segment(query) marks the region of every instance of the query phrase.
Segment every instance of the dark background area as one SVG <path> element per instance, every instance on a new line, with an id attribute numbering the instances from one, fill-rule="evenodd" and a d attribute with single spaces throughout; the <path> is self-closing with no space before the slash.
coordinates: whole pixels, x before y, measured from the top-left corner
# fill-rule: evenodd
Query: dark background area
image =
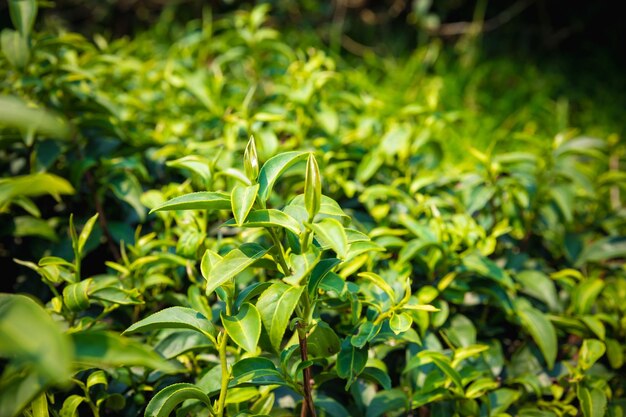
<path id="1" fill-rule="evenodd" d="M 453 41 L 464 23 L 471 22 L 480 8 L 485 6 L 484 17 L 485 24 L 484 45 L 488 53 L 525 54 L 539 58 L 549 58 L 555 55 L 572 57 L 584 62 L 602 53 L 615 65 L 623 66 L 626 62 L 626 28 L 617 3 L 608 1 L 592 2 L 580 0 L 508 0 L 504 1 L 446 0 L 429 1 L 421 0 L 343 0 L 321 1 L 305 0 L 296 2 L 287 0 L 249 1 L 199 0 L 60 0 L 47 3 L 55 6 L 40 9 L 39 25 L 48 20 L 61 21 L 69 29 L 86 34 L 104 33 L 113 38 L 135 34 L 153 23 L 165 8 L 176 7 L 176 19 L 182 22 L 201 16 L 203 8 L 209 7 L 216 15 L 239 8 L 249 8 L 255 4 L 266 3 L 271 6 L 275 26 L 282 28 L 312 27 L 324 38 L 329 39 L 329 33 L 341 26 L 341 32 L 360 44 L 388 53 L 401 53 L 414 47 L 424 35 L 441 37 Z M 7 3 L 3 1 L 0 5 L 2 27 L 9 26 Z M 441 22 L 439 27 L 433 27 L 432 15 Z"/>

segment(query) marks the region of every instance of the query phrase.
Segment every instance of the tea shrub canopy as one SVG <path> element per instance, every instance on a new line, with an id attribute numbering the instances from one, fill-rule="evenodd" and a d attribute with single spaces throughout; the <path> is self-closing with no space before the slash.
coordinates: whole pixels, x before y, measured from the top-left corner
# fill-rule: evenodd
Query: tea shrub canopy
<path id="1" fill-rule="evenodd" d="M 399 58 L 369 52 L 362 58 L 339 56 L 312 32 L 282 31 L 272 23 L 270 8 L 263 5 L 213 16 L 208 8 L 200 18 L 181 25 L 170 8 L 151 27 L 129 38 L 85 37 L 50 24 L 39 30 L 35 0 L 10 0 L 11 27 L 2 29 L 0 67 L 0 203 L 2 260 L 10 274 L 0 300 L 0 417 L 11 416 L 409 416 L 622 416 L 626 411 L 626 278 L 625 148 L 618 123 L 592 105 L 559 95 L 562 79 L 510 60 L 480 61 L 479 35 L 471 32 L 459 40 L 461 52 L 434 37 Z"/>

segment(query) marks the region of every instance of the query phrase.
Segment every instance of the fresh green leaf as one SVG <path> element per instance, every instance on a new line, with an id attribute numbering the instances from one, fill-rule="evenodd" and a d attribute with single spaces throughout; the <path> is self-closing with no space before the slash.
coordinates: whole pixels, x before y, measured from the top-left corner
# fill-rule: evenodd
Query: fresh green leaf
<path id="1" fill-rule="evenodd" d="M 265 203 L 269 197 L 275 182 L 287 169 L 296 163 L 302 161 L 308 157 L 308 152 L 303 152 L 293 151 L 279 154 L 269 159 L 260 170 L 258 178 L 258 182 L 260 186 L 259 191 L 259 198 L 262 203 Z"/>
<path id="2" fill-rule="evenodd" d="M 256 199 L 259 188 L 258 184 L 247 186 L 238 185 L 234 187 L 231 196 L 231 206 L 235 221 L 238 226 L 241 226 L 245 220 L 253 206 Z"/>
<path id="3" fill-rule="evenodd" d="M 170 307 L 157 312 L 134 324 L 124 331 L 124 333 L 143 332 L 159 329 L 169 328 L 180 329 L 188 329 L 197 331 L 215 341 L 215 337 L 217 333 L 215 326 L 202 314 L 190 308 L 182 307 Z"/>
<path id="4" fill-rule="evenodd" d="M 304 287 L 295 287 L 282 283 L 275 283 L 263 292 L 259 298 L 256 305 L 261 317 L 264 326 L 269 336 L 272 347 L 277 351 L 280 351 L 280 345 L 290 320 L 292 314 L 296 307 L 302 293 Z"/>
<path id="5" fill-rule="evenodd" d="M 146 408 L 144 415 L 146 417 L 168 417 L 173 410 L 180 404 L 188 400 L 196 400 L 200 401 L 208 408 L 211 415 L 215 415 L 212 407 L 210 398 L 199 388 L 193 384 L 185 383 L 176 383 L 168 386 L 160 391 L 151 399 Z"/>
<path id="6" fill-rule="evenodd" d="M 206 294 L 209 295 L 217 288 L 231 279 L 243 271 L 265 255 L 268 250 L 255 243 L 245 243 L 238 248 L 234 249 L 212 266 L 208 275 L 207 282 Z"/>
<path id="7" fill-rule="evenodd" d="M 222 313 L 221 318 L 223 325 L 229 336 L 239 346 L 251 354 L 256 352 L 261 330 L 261 317 L 255 306 L 249 303 L 244 303 L 240 308 L 238 313 L 234 316 L 227 316 Z"/>
<path id="8" fill-rule="evenodd" d="M 186 194 L 172 199 L 152 209 L 150 213 L 161 211 L 182 210 L 212 210 L 231 209 L 230 195 L 219 192 L 196 192 L 194 193 Z"/>
<path id="9" fill-rule="evenodd" d="M 530 334 L 542 353 L 549 369 L 553 369 L 556 358 L 558 346 L 556 332 L 552 324 L 544 314 L 540 311 L 527 304 L 522 304 L 518 303 L 517 308 L 517 313 L 523 326 Z"/>

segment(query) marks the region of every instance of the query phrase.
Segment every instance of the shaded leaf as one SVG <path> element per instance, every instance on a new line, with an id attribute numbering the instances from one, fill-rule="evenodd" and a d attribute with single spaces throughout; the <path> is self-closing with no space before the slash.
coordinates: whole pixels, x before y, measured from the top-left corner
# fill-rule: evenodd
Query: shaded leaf
<path id="1" fill-rule="evenodd" d="M 146 417 L 168 417 L 170 414 L 178 405 L 187 400 L 197 400 L 202 402 L 209 409 L 211 414 L 214 415 L 210 399 L 202 390 L 193 384 L 185 383 L 176 383 L 168 386 L 160 391 L 151 399 L 146 408 L 144 415 Z"/>

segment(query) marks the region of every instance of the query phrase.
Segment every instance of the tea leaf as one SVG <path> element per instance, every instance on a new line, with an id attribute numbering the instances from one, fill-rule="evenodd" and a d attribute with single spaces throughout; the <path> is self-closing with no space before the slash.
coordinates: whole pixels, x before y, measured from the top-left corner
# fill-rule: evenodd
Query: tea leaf
<path id="1" fill-rule="evenodd" d="M 168 386 L 157 393 L 147 405 L 144 415 L 146 417 L 168 417 L 173 410 L 180 404 L 188 400 L 197 400 L 202 402 L 208 408 L 211 415 L 215 415 L 212 407 L 210 398 L 199 388 L 193 384 L 185 383 L 176 383 Z"/>
<path id="2" fill-rule="evenodd" d="M 221 318 L 223 324 L 228 334 L 238 346 L 250 353 L 256 353 L 257 346 L 261 331 L 261 317 L 255 306 L 249 303 L 244 303 L 240 308 L 238 313 L 234 316 L 225 316 L 222 311 Z"/>
<path id="3" fill-rule="evenodd" d="M 265 203 L 269 197 L 275 182 L 287 169 L 296 163 L 307 158 L 309 154 L 305 152 L 292 151 L 279 154 L 271 158 L 264 164 L 259 173 L 258 182 L 260 186 L 259 191 L 259 198 L 262 203 Z"/>
<path id="4" fill-rule="evenodd" d="M 298 235 L 301 230 L 301 226 L 293 218 L 281 211 L 274 209 L 264 209 L 260 210 L 255 210 L 249 213 L 245 221 L 239 226 L 244 227 L 280 227 L 288 230 Z M 229 226 L 236 224 L 233 218 L 222 225 Z"/>
<path id="5" fill-rule="evenodd" d="M 295 308 L 305 287 L 295 287 L 281 283 L 275 283 L 262 293 L 256 305 L 261 317 L 264 326 L 269 336 L 272 347 L 277 351 L 280 351 L 280 345 L 290 320 L 292 314 Z"/>
<path id="6" fill-rule="evenodd" d="M 313 231 L 318 239 L 322 240 L 325 245 L 327 245 L 335 251 L 340 258 L 345 258 L 348 248 L 348 239 L 344 227 L 338 220 L 331 218 L 324 218 L 320 222 L 306 225 Z"/>
<path id="7" fill-rule="evenodd" d="M 259 188 L 258 184 L 248 186 L 244 186 L 238 185 L 234 187 L 231 196 L 231 205 L 236 224 L 240 227 L 242 225 L 253 206 L 256 199 Z"/>
<path id="8" fill-rule="evenodd" d="M 78 332 L 71 335 L 75 348 L 74 353 L 76 364 L 84 368 L 99 367 L 141 366 L 152 369 L 157 369 L 166 372 L 176 372 L 178 368 L 161 357 L 156 353 L 142 344 L 130 339 L 123 337 L 111 332 L 95 331 L 88 331 L 86 332 Z"/>
<path id="9" fill-rule="evenodd" d="M 257 244 L 253 243 L 247 243 L 242 245 L 238 248 L 231 251 L 214 265 L 206 278 L 207 282 L 206 294 L 209 295 L 217 288 L 249 267 L 266 254 L 268 250 Z"/>
<path id="10" fill-rule="evenodd" d="M 230 196 L 224 193 L 218 192 L 196 192 L 194 193 L 186 194 L 167 201 L 159 206 L 152 209 L 150 213 L 161 211 L 182 210 L 213 210 L 230 209 L 231 207 Z"/>
<path id="11" fill-rule="evenodd" d="M 580 402 L 580 407 L 583 413 L 584 417 L 601 417 L 605 415 L 607 403 L 606 395 L 602 390 L 595 388 L 590 389 L 579 385 L 577 391 L 577 396 Z"/>
<path id="12" fill-rule="evenodd" d="M 184 307 L 170 307 L 157 312 L 134 324 L 124 331 L 124 333 L 143 332 L 159 329 L 171 328 L 180 329 L 188 329 L 197 331 L 207 336 L 214 342 L 217 331 L 211 321 L 207 319 L 204 315 L 192 309 Z"/>
<path id="13" fill-rule="evenodd" d="M 552 324 L 543 313 L 529 305 L 517 305 L 517 313 L 522 324 L 530 334 L 542 353 L 549 369 L 553 369 L 556 358 L 557 352 L 557 339 L 555 330 Z"/>
<path id="14" fill-rule="evenodd" d="M 336 364 L 337 374 L 340 378 L 347 379 L 346 387 L 348 388 L 355 381 L 357 377 L 365 367 L 367 360 L 367 349 L 357 348 L 347 341 L 344 341 L 341 347 L 341 350 L 338 355 Z"/>

